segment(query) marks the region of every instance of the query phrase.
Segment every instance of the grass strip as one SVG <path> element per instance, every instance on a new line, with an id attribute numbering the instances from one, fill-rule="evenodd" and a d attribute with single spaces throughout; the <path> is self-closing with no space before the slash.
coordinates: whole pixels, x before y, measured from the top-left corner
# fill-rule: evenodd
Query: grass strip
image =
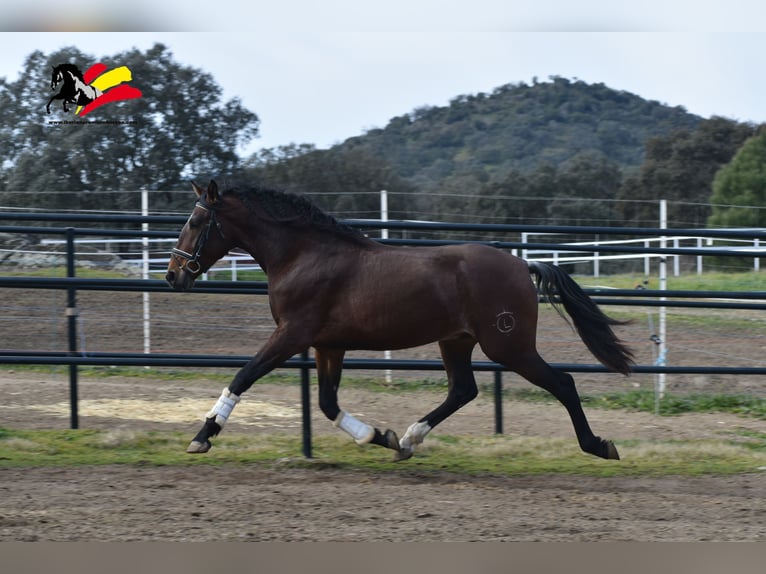
<path id="1" fill-rule="evenodd" d="M 518 476 L 554 473 L 602 477 L 615 476 L 669 476 L 722 475 L 766 471 L 766 434 L 747 432 L 716 440 L 684 441 L 617 441 L 623 461 L 606 461 L 581 453 L 573 439 L 510 436 L 475 437 L 438 435 L 429 437 L 413 458 L 405 462 L 393 463 L 390 451 L 367 445 L 360 448 L 342 437 L 316 436 L 313 446 L 314 459 L 302 458 L 300 437 L 282 434 L 219 437 L 210 453 L 199 457 L 184 453 L 188 438 L 184 433 L 118 430 L 107 431 L 85 430 L 13 430 L 0 428 L 0 468 L 45 466 L 102 465 L 112 464 L 190 467 L 200 465 L 304 466 L 317 469 L 338 469 L 367 472 L 395 471 L 424 473 L 445 471 L 469 476 L 484 475 Z"/>

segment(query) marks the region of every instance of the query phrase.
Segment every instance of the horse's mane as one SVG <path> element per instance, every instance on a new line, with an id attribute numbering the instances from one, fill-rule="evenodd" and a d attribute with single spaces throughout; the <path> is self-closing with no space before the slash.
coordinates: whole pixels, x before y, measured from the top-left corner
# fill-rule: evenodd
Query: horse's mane
<path id="1" fill-rule="evenodd" d="M 247 186 L 236 186 L 225 189 L 223 193 L 236 195 L 245 206 L 253 213 L 259 217 L 275 222 L 295 227 L 307 227 L 337 235 L 352 240 L 367 240 L 366 236 L 358 230 L 350 226 L 340 222 L 333 216 L 325 212 L 305 196 L 293 193 L 257 186 L 249 185 Z"/>
<path id="2" fill-rule="evenodd" d="M 56 70 L 64 70 L 69 71 L 76 75 L 80 80 L 84 82 L 84 78 L 83 75 L 77 66 L 77 65 L 70 63 L 65 63 L 59 65 L 54 68 Z"/>

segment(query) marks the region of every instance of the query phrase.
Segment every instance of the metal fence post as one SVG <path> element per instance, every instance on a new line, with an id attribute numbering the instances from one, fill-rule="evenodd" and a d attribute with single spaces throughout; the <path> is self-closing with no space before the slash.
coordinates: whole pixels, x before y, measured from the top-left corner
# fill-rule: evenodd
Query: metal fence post
<path id="1" fill-rule="evenodd" d="M 303 432 L 303 454 L 305 458 L 312 458 L 312 447 L 310 387 L 310 370 L 308 364 L 309 359 L 307 350 L 301 353 L 301 361 L 305 363 L 300 367 L 301 377 L 301 392 Z"/>
<path id="2" fill-rule="evenodd" d="M 68 326 L 68 349 L 71 356 L 77 355 L 77 320 L 78 312 L 76 300 L 76 288 L 73 284 L 67 287 L 67 301 L 66 314 Z M 69 367 L 70 412 L 70 429 L 79 429 L 78 402 L 78 368 L 76 364 L 71 364 Z M 75 229 L 71 227 L 66 229 L 67 251 L 67 278 L 75 278 Z"/>
<path id="3" fill-rule="evenodd" d="M 494 376 L 494 389 L 495 423 L 495 434 L 503 434 L 503 419 L 502 396 L 502 371 L 495 371 Z"/>

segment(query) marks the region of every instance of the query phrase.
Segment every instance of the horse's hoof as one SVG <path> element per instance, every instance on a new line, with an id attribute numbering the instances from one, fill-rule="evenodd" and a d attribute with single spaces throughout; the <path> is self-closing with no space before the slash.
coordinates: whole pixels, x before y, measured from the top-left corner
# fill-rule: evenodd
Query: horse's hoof
<path id="1" fill-rule="evenodd" d="M 414 450 L 412 449 L 399 449 L 395 454 L 393 460 L 394 462 L 398 462 L 406 460 L 413 456 Z"/>
<path id="2" fill-rule="evenodd" d="M 186 452 L 192 454 L 205 453 L 209 451 L 212 445 L 208 440 L 202 442 L 194 440 L 188 445 Z"/>
<path id="3" fill-rule="evenodd" d="M 392 449 L 398 452 L 399 450 L 399 439 L 396 433 L 392 429 L 387 429 L 384 434 L 385 447 Z"/>
<path id="4" fill-rule="evenodd" d="M 607 440 L 603 442 L 605 449 L 605 455 L 602 457 L 606 459 L 620 460 L 620 457 L 616 448 L 612 441 Z"/>

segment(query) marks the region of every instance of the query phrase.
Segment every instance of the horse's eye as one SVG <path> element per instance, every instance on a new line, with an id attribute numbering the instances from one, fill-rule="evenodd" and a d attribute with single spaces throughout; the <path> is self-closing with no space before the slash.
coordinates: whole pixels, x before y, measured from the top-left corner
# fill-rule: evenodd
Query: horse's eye
<path id="1" fill-rule="evenodd" d="M 198 213 L 192 213 L 187 220 L 186 226 L 192 229 L 200 227 L 202 223 L 201 219 L 202 219 Z"/>

